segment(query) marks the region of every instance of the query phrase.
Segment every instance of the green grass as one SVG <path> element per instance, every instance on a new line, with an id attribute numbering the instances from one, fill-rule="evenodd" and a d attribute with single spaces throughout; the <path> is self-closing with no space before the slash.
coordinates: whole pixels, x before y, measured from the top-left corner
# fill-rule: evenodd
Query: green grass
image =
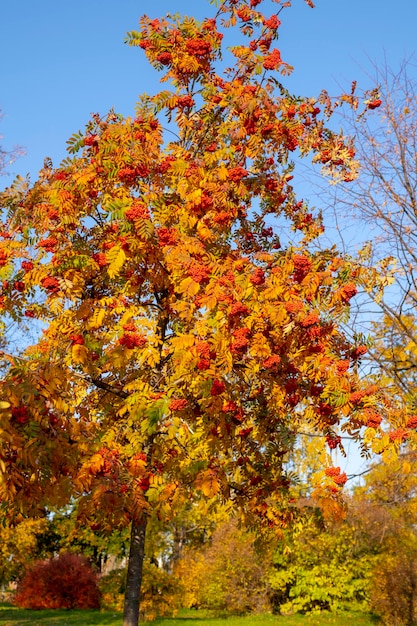
<path id="1" fill-rule="evenodd" d="M 42 626 L 120 626 L 122 622 L 121 615 L 115 612 L 103 612 L 95 610 L 75 610 L 71 611 L 61 610 L 31 610 L 19 609 L 7 604 L 0 604 L 0 626 L 7 626 Z"/>
<path id="2" fill-rule="evenodd" d="M 353 611 L 335 615 L 328 614 L 303 616 L 299 615 L 287 617 L 268 615 L 253 615 L 242 617 L 212 617 L 205 611 L 183 610 L 177 618 L 158 619 L 149 623 L 155 626 L 265 626 L 269 625 L 280 626 L 376 626 L 376 621 L 371 616 L 364 613 Z M 77 611 L 49 610 L 35 611 L 19 609 L 5 604 L 0 604 L 0 626 L 7 626 L 59 626 L 121 626 L 122 618 L 120 613 L 88 610 L 84 611 Z"/>

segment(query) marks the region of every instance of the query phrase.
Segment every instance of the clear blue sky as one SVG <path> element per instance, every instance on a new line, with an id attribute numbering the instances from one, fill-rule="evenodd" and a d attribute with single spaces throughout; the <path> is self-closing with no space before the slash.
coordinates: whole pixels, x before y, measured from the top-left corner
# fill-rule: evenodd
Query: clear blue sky
<path id="1" fill-rule="evenodd" d="M 8 148 L 15 144 L 23 145 L 28 155 L 17 161 L 11 170 L 16 173 L 36 175 L 46 156 L 51 156 L 56 165 L 64 157 L 66 140 L 74 132 L 82 128 L 92 112 L 105 113 L 111 106 L 124 115 L 132 115 L 137 97 L 142 91 L 153 92 L 159 88 L 158 76 L 147 63 L 142 50 L 129 48 L 124 42 L 126 31 L 136 29 L 140 14 L 146 13 L 154 17 L 173 12 L 193 14 L 200 18 L 213 14 L 214 8 L 207 0 L 74 0 L 67 2 L 52 0 L 5 0 L 2 7 L 0 26 L 0 104 L 4 117 L 0 124 L 3 145 Z M 290 90 L 301 95 L 317 95 L 323 87 L 333 94 L 338 94 L 338 85 L 347 86 L 355 78 L 364 89 L 371 85 L 365 71 L 372 73 L 372 62 L 382 63 L 385 56 L 389 65 L 396 68 L 401 60 L 414 54 L 416 49 L 417 0 L 400 0 L 396 3 L 386 0 L 316 0 L 316 8 L 312 10 L 301 0 L 293 0 L 293 7 L 283 12 L 279 45 L 283 59 L 296 68 L 288 83 Z M 0 182 L 2 186 L 11 181 L 4 177 Z"/>

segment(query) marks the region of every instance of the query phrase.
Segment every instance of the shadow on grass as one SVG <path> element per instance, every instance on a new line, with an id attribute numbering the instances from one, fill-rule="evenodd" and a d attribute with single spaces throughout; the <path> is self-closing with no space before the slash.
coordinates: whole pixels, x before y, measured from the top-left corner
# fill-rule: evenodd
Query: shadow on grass
<path id="1" fill-rule="evenodd" d="M 56 624 L 62 626 L 120 626 L 122 621 L 122 614 L 110 611 L 88 610 L 38 610 L 20 609 L 8 603 L 0 603 L 0 626 L 22 626 L 28 624 L 35 626 L 47 626 Z M 160 618 L 153 622 L 154 626 L 165 624 L 167 626 L 184 624 L 188 624 L 195 621 L 208 623 L 214 619 L 225 619 L 231 616 L 223 615 L 222 616 L 205 614 L 202 611 L 196 612 L 192 611 L 184 611 L 185 614 L 180 615 L 175 618 Z"/>
<path id="2" fill-rule="evenodd" d="M 25 626 L 29 624 L 33 626 L 52 626 L 56 625 L 65 626 L 121 626 L 122 620 L 122 614 L 117 612 L 93 610 L 36 610 L 20 609 L 10 604 L 0 602 L 0 626 Z M 226 615 L 214 615 L 209 611 L 182 610 L 175 618 L 158 618 L 152 622 L 153 626 L 176 626 L 198 624 L 210 624 L 229 621 L 233 623 L 236 616 Z"/>
<path id="3" fill-rule="evenodd" d="M 205 626 L 264 626 L 271 624 L 285 626 L 374 626 L 380 622 L 376 616 L 353 611 L 341 614 L 295 615 L 287 617 L 269 614 L 257 615 L 237 616 L 228 614 L 216 615 L 209 611 L 188 609 L 183 610 L 174 618 L 159 618 L 152 622 L 145 622 L 151 626 Z M 38 611 L 20 609 L 9 604 L 0 604 L 0 626 L 69 626 L 122 626 L 122 614 L 114 611 L 84 610 L 42 610 Z"/>
<path id="4" fill-rule="evenodd" d="M 40 626 L 56 624 L 62 626 L 120 626 L 122 618 L 121 613 L 111 612 L 101 612 L 98 610 L 73 610 L 69 611 L 61 610 L 44 610 L 38 611 L 34 610 L 20 609 L 9 604 L 0 604 L 0 624 L 3 626 L 19 626 L 29 624 L 33 626 Z"/>

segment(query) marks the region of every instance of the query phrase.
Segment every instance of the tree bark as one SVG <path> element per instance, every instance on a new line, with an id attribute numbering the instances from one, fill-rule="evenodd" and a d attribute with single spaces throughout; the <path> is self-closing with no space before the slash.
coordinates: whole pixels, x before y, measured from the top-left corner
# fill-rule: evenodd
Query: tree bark
<path id="1" fill-rule="evenodd" d="M 140 612 L 140 594 L 143 570 L 143 565 L 145 550 L 145 542 L 147 519 L 145 515 L 139 522 L 135 521 L 132 522 L 130 547 L 128 563 L 128 567 L 124 605 L 123 626 L 138 626 Z"/>

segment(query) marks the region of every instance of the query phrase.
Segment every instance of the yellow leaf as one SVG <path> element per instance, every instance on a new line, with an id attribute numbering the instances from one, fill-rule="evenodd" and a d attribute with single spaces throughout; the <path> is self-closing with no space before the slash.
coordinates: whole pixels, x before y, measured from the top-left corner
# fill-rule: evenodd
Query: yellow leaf
<path id="1" fill-rule="evenodd" d="M 213 470 L 207 470 L 200 473 L 196 480 L 196 485 L 203 493 L 207 497 L 211 498 L 218 494 L 220 489 L 220 484 L 218 478 L 216 474 Z"/>
<path id="2" fill-rule="evenodd" d="M 62 277 L 58 277 L 58 281 L 60 288 L 63 292 L 67 292 L 72 290 L 73 288 L 73 283 L 72 281 Z"/>
<path id="3" fill-rule="evenodd" d="M 87 360 L 88 356 L 88 350 L 86 346 L 78 344 L 76 344 L 72 346 L 72 358 L 74 363 L 84 364 Z"/>
<path id="4" fill-rule="evenodd" d="M 290 333 L 293 329 L 295 325 L 295 323 L 293 322 L 289 322 L 291 323 L 286 324 L 283 329 L 283 334 L 286 335 Z"/>
<path id="5" fill-rule="evenodd" d="M 228 171 L 225 165 L 221 164 L 217 170 L 217 174 L 218 180 L 223 181 L 227 180 L 228 176 Z"/>
<path id="6" fill-rule="evenodd" d="M 11 406 L 9 402 L 5 401 L 0 401 L 0 410 L 8 409 Z"/>
<path id="7" fill-rule="evenodd" d="M 200 221 L 197 225 L 197 234 L 200 239 L 204 242 L 209 242 L 214 241 L 215 237 L 215 236 L 211 230 L 204 223 Z"/>
<path id="8" fill-rule="evenodd" d="M 198 204 L 201 200 L 202 192 L 201 188 L 199 188 L 187 194 L 186 200 L 191 203 L 196 204 Z"/>
<path id="9" fill-rule="evenodd" d="M 126 350 L 121 346 L 117 346 L 108 356 L 108 360 L 114 368 L 123 367 L 127 363 L 128 359 L 128 355 Z"/>
<path id="10" fill-rule="evenodd" d="M 185 200 L 187 196 L 188 188 L 188 183 L 186 177 L 183 178 L 179 180 L 177 187 L 177 192 L 181 198 L 181 199 Z"/>
<path id="11" fill-rule="evenodd" d="M 411 470 L 411 465 L 408 461 L 404 461 L 402 469 L 404 475 L 405 474 L 409 474 Z"/>
<path id="12" fill-rule="evenodd" d="M 124 250 L 119 246 L 115 246 L 106 253 L 106 257 L 109 264 L 107 271 L 110 278 L 113 278 L 119 274 L 120 270 L 124 264 L 126 257 Z"/>
<path id="13" fill-rule="evenodd" d="M 87 326 L 88 329 L 97 329 L 101 327 L 104 319 L 105 315 L 106 312 L 104 308 L 100 308 L 102 309 L 95 310 L 94 313 Z"/>
<path id="14" fill-rule="evenodd" d="M 276 300 L 283 293 L 284 289 L 283 285 L 277 282 L 272 282 L 272 280 L 264 290 L 263 293 L 263 298 L 266 300 Z"/>
<path id="15" fill-rule="evenodd" d="M 144 461 L 142 458 L 134 457 L 130 462 L 128 468 L 129 473 L 133 476 L 137 477 L 141 476 L 145 473 L 146 469 L 146 458 Z"/>
<path id="16" fill-rule="evenodd" d="M 175 350 L 182 349 L 186 349 L 191 347 L 195 344 L 195 339 L 194 335 L 190 334 L 180 334 L 171 339 L 171 344 Z"/>
<path id="17" fill-rule="evenodd" d="M 212 310 L 216 308 L 218 302 L 217 297 L 213 294 L 208 294 L 210 295 L 205 295 L 200 298 L 200 306 L 208 310 Z"/>
<path id="18" fill-rule="evenodd" d="M 178 290 L 178 292 L 192 297 L 193 296 L 197 294 L 201 286 L 190 277 L 186 277 L 188 278 L 183 279 L 180 284 Z"/>
<path id="19" fill-rule="evenodd" d="M 251 343 L 250 350 L 251 355 L 257 357 L 263 358 L 267 358 L 271 354 L 271 350 L 265 337 L 262 333 L 256 333 L 253 338 Z"/>

